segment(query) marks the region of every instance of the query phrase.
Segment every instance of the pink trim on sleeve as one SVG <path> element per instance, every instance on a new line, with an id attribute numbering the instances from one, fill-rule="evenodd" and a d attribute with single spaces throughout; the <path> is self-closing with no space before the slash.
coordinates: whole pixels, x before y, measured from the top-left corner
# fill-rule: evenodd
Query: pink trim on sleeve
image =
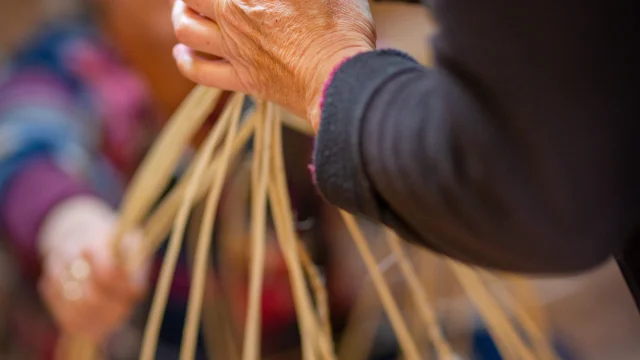
<path id="1" fill-rule="evenodd" d="M 328 78 L 326 82 L 324 83 L 320 102 L 319 101 L 320 114 L 322 113 L 323 105 L 324 107 L 325 98 L 327 90 L 334 78 L 336 73 L 341 66 L 350 59 L 353 57 L 347 57 L 337 64 L 333 69 Z"/>

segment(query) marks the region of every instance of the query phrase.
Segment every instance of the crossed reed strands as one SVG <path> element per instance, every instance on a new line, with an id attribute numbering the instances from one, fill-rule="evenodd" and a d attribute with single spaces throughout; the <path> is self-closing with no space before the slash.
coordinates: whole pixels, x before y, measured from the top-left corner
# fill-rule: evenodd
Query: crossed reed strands
<path id="1" fill-rule="evenodd" d="M 199 200 L 205 199 L 201 225 L 193 253 L 191 287 L 180 356 L 181 360 L 193 360 L 202 317 L 206 275 L 213 231 L 221 192 L 231 164 L 252 136 L 255 142 L 251 169 L 251 252 L 249 298 L 241 356 L 243 360 L 257 360 L 261 355 L 260 300 L 264 277 L 267 205 L 271 208 L 277 238 L 287 266 L 299 323 L 302 360 L 331 360 L 350 356 L 336 351 L 329 316 L 327 296 L 320 273 L 296 235 L 289 197 L 283 160 L 282 127 L 286 126 L 309 135 L 314 135 L 307 123 L 294 117 L 287 116 L 274 104 L 258 101 L 255 110 L 243 119 L 241 115 L 245 95 L 233 94 L 179 183 L 155 206 L 171 178 L 186 147 L 223 96 L 220 90 L 197 86 L 185 100 L 166 126 L 137 172 L 123 200 L 113 250 L 122 264 L 130 269 L 140 266 L 153 255 L 169 234 L 168 247 L 162 266 L 146 328 L 140 356 L 142 360 L 154 360 L 163 315 L 190 213 Z M 508 315 L 483 281 L 483 272 L 450 260 L 445 260 L 481 316 L 505 359 L 550 360 L 557 358 L 545 333 L 537 325 L 533 315 L 515 301 L 506 304 L 516 316 Z M 348 213 L 340 213 L 368 272 L 372 289 L 376 293 L 396 335 L 404 357 L 410 360 L 427 358 L 407 324 L 378 263 L 355 218 Z M 448 360 L 456 357 L 439 324 L 435 310 L 418 273 L 404 251 L 403 244 L 392 231 L 386 230 L 386 243 L 407 286 L 417 318 L 430 340 L 437 358 Z M 62 360 L 97 359 L 99 355 L 95 345 L 68 335 L 61 340 Z M 136 228 L 142 228 L 145 236 L 143 244 L 133 253 L 121 252 L 123 235 Z M 344 339 L 357 342 L 359 335 L 347 332 Z M 519 326 L 512 322 L 514 317 Z"/>

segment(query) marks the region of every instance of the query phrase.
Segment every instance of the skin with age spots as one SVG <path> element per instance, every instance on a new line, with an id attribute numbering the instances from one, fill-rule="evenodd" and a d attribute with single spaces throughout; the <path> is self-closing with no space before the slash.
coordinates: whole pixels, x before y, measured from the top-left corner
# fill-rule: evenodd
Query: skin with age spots
<path id="1" fill-rule="evenodd" d="M 203 0 L 179 0 L 174 2 L 173 21 L 178 40 L 184 45 L 175 46 L 174 53 L 180 70 L 189 78 L 201 84 L 248 93 L 280 104 L 298 115 L 311 119 L 317 118 L 317 109 L 323 85 L 336 65 L 346 58 L 375 48 L 376 34 L 367 1 L 331 0 L 327 2 L 293 0 L 285 2 L 273 0 L 264 1 L 236 0 L 221 1 Z M 203 57 L 202 53 L 215 56 L 215 59 Z"/>

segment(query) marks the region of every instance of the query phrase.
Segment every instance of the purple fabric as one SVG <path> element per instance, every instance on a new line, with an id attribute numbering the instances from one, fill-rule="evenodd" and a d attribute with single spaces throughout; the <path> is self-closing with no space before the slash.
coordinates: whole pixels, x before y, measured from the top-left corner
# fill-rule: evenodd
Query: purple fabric
<path id="1" fill-rule="evenodd" d="M 36 243 L 39 230 L 49 211 L 63 200 L 79 195 L 91 194 L 89 189 L 79 181 L 73 178 L 62 170 L 50 158 L 41 158 L 32 161 L 12 179 L 8 185 L 4 201 L 0 206 L 0 218 L 10 240 L 18 251 L 31 260 L 38 260 Z"/>

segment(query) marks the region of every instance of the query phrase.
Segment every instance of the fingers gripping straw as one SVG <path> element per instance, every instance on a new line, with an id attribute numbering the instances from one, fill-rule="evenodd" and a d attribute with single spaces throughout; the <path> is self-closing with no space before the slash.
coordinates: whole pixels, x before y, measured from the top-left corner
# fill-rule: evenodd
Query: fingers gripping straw
<path id="1" fill-rule="evenodd" d="M 317 130 L 324 89 L 342 63 L 356 54 L 375 49 L 376 36 L 368 2 L 363 0 L 290 1 L 269 0 L 257 2 L 237 0 L 217 1 L 176 0 L 172 18 L 180 45 L 174 49 L 174 56 L 182 73 L 199 84 L 176 112 L 138 171 L 123 203 L 115 248 L 119 249 L 122 236 L 132 229 L 141 228 L 146 237 L 134 254 L 122 254 L 122 261 L 133 271 L 162 244 L 161 239 L 170 231 L 169 244 L 144 336 L 141 359 L 150 360 L 155 357 L 158 335 L 171 281 L 188 219 L 194 205 L 206 196 L 205 214 L 195 251 L 193 279 L 180 359 L 189 360 L 194 358 L 202 308 L 207 255 L 221 188 L 229 168 L 244 144 L 253 136 L 255 146 L 252 169 L 250 294 L 242 350 L 242 360 L 255 360 L 261 357 L 259 318 L 264 271 L 266 206 L 270 206 L 277 239 L 287 267 L 299 325 L 302 360 L 335 359 L 346 344 L 334 344 L 326 289 L 319 277 L 319 271 L 295 232 L 282 156 L 281 126 L 309 134 Z M 393 253 L 416 314 L 409 313 L 397 304 L 396 291 L 378 265 L 382 258 L 372 250 L 356 218 L 343 212 L 342 217 L 365 267 L 372 293 L 377 295 L 394 331 L 404 357 L 410 360 L 422 359 L 432 352 L 431 344 L 424 350 L 407 324 L 406 317 L 413 316 L 426 331 L 439 358 L 448 360 L 457 358 L 440 326 L 436 310 L 430 304 L 427 290 L 395 234 L 388 234 L 387 251 Z M 443 259 L 487 324 L 504 358 L 549 360 L 557 357 L 544 342 L 548 337 L 529 320 L 523 332 L 517 332 L 510 315 L 502 309 L 475 269 Z M 157 202 L 184 148 L 219 100 L 220 91 L 213 88 L 242 92 L 257 99 L 258 109 L 241 123 L 240 112 L 244 95 L 235 94 L 194 159 L 186 176 L 151 211 L 151 205 Z M 281 106 L 297 116 L 284 116 Z M 356 344 L 361 333 L 349 337 Z"/>
<path id="2" fill-rule="evenodd" d="M 291 281 L 301 334 L 303 359 L 337 359 L 335 344 L 333 344 L 324 284 L 318 278 L 318 271 L 295 234 L 289 202 L 281 151 L 281 125 L 300 130 L 295 118 L 281 116 L 281 109 L 271 103 L 262 103 L 244 124 L 239 124 L 242 96 L 236 94 L 194 160 L 194 166 L 189 176 L 182 180 L 186 186 L 176 186 L 168 198 L 176 197 L 180 204 L 176 211 L 166 213 L 175 219 L 169 246 L 145 334 L 141 358 L 154 359 L 158 334 L 173 268 L 179 252 L 187 218 L 194 204 L 207 194 L 207 214 L 202 224 L 197 254 L 207 254 L 220 189 L 230 161 L 237 154 L 234 146 L 245 131 L 253 132 L 257 146 L 254 156 L 256 173 L 253 179 L 253 224 L 251 290 L 242 359 L 258 359 L 260 354 L 260 323 L 255 316 L 259 313 L 263 262 L 262 257 L 264 246 L 264 207 L 267 197 L 272 208 L 278 241 L 283 252 Z M 535 359 L 550 359 L 554 356 L 545 351 L 534 356 L 534 349 L 521 337 L 473 269 L 451 261 L 451 267 L 479 311 L 485 318 L 494 337 L 507 358 Z M 343 217 L 365 263 L 383 307 L 390 319 L 404 355 L 409 359 L 422 359 L 424 355 L 419 348 L 390 287 L 377 265 L 377 261 L 355 218 L 343 212 Z M 441 359 L 452 359 L 456 357 L 437 323 L 435 312 L 427 300 L 427 292 L 394 235 L 390 233 L 388 243 L 396 258 L 418 313 L 418 317 L 428 333 Z M 206 256 L 195 259 L 192 290 L 180 359 L 193 359 L 202 308 Z M 209 101 L 193 102 L 171 121 L 183 122 L 194 114 L 201 114 L 201 103 L 215 103 L 215 92 L 207 92 L 201 88 L 193 93 L 207 94 Z M 142 225 L 144 234 L 158 226 L 157 221 L 167 221 L 155 214 L 169 210 L 161 206 L 154 211 L 139 217 L 139 223 L 132 222 L 133 227 Z M 159 245 L 157 239 L 145 238 L 136 253 L 122 258 L 127 264 L 131 258 L 148 257 Z M 171 141 L 175 146 L 156 146 L 147 159 L 160 159 L 163 153 L 170 151 L 179 152 L 181 148 L 175 144 L 184 143 L 184 139 Z M 156 171 L 146 161 L 137 177 L 143 178 Z M 538 328 L 531 337 L 536 339 L 539 347 L 541 336 Z M 161 138 L 168 142 L 172 134 L 166 131 Z M 129 193 L 129 199 L 136 199 L 135 193 Z M 534 329 L 529 322 L 526 329 Z"/>

